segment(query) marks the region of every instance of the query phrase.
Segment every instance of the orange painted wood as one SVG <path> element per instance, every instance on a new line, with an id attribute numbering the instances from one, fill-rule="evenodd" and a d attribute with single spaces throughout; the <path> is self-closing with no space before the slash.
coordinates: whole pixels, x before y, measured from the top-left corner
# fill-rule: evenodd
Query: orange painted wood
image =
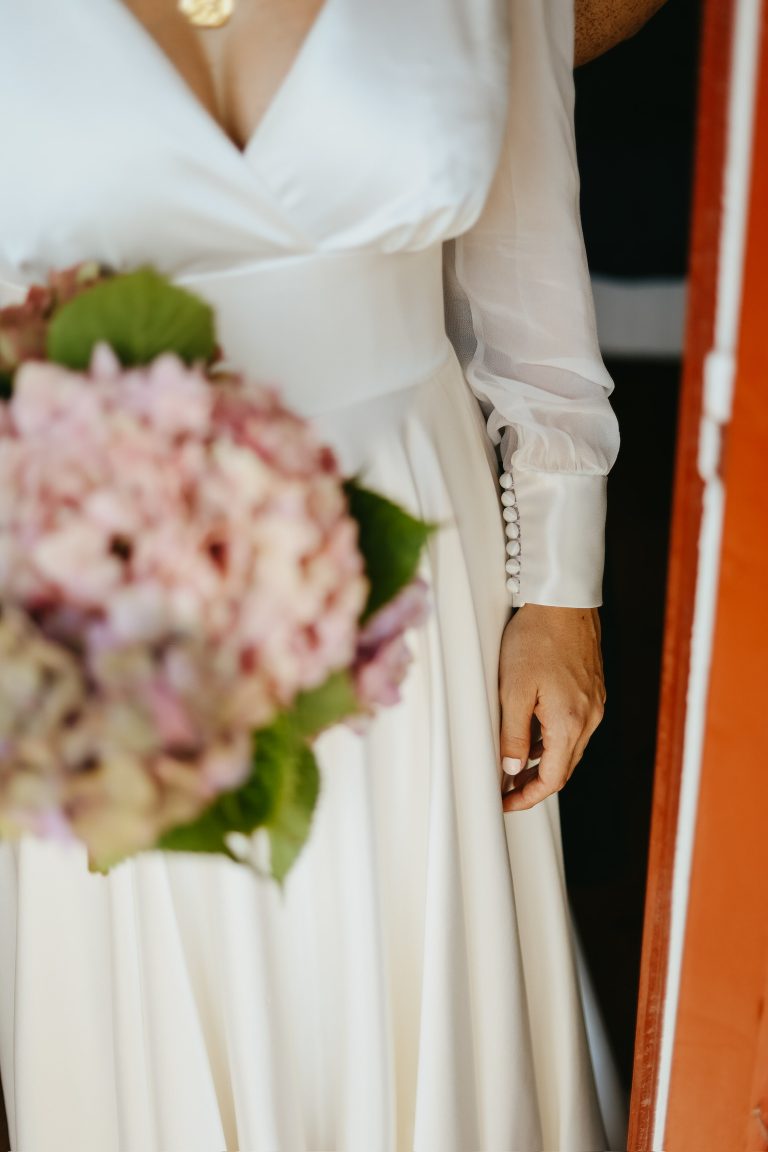
<path id="1" fill-rule="evenodd" d="M 702 504 L 702 484 L 697 473 L 697 462 L 704 358 L 713 346 L 724 155 L 728 73 L 733 5 L 732 0 L 708 0 L 704 16 L 700 63 L 696 169 L 694 187 L 685 360 L 680 403 L 661 678 L 660 703 L 634 1069 L 628 1141 L 629 1152 L 650 1152 L 668 948 L 670 898 L 680 785 L 688 671 Z"/>
<path id="2" fill-rule="evenodd" d="M 753 1081 L 750 1096 L 752 1106 L 746 1128 L 746 1147 L 749 1152 L 764 1152 L 768 1147 L 768 967 L 766 969 L 761 1008 L 761 1017 L 756 1052 Z"/>
<path id="3" fill-rule="evenodd" d="M 768 1146 L 754 1115 L 756 1085 L 765 1084 L 764 1011 L 768 965 L 768 596 L 768 205 L 768 29 L 763 25 L 760 49 L 761 56 L 734 407 L 721 469 L 726 485 L 726 507 L 695 846 L 664 1152 L 735 1152 Z"/>

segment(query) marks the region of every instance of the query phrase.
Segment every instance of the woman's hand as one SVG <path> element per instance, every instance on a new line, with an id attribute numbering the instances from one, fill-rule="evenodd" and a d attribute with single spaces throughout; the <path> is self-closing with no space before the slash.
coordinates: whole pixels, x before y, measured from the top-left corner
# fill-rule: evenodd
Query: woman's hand
<path id="1" fill-rule="evenodd" d="M 501 742 L 505 790 L 503 806 L 505 812 L 526 810 L 563 787 L 582 756 L 588 740 L 601 721 L 606 698 L 601 648 L 601 626 L 597 608 L 566 608 L 525 603 L 513 616 L 505 628 L 501 646 L 499 679 L 502 719 Z M 537 766 L 526 767 L 527 760 L 541 758 Z"/>

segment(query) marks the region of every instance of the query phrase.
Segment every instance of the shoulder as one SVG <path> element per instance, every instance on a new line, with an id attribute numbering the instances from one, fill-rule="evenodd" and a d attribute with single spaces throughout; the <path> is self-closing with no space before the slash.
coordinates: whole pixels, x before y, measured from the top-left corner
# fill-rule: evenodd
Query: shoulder
<path id="1" fill-rule="evenodd" d="M 576 66 L 585 63 L 636 33 L 663 5 L 666 0 L 575 0 L 574 8 L 575 22 L 575 43 L 574 62 Z"/>

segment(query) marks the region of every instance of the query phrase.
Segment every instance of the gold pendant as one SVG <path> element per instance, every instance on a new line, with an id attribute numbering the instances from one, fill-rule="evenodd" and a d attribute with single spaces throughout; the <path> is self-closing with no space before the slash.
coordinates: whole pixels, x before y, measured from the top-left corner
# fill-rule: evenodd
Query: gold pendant
<path id="1" fill-rule="evenodd" d="M 201 28 L 219 28 L 226 24 L 232 16 L 236 0 L 178 0 L 178 10 L 192 24 Z"/>

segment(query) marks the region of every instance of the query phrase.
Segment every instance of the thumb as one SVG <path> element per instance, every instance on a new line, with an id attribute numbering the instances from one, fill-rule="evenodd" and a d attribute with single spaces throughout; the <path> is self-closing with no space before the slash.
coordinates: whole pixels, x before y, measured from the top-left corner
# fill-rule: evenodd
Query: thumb
<path id="1" fill-rule="evenodd" d="M 517 775 L 524 767 L 529 757 L 531 738 L 531 728 L 535 699 L 527 700 L 522 693 L 516 694 L 502 703 L 501 732 L 500 746 L 501 744 L 502 770 L 511 775 Z"/>

